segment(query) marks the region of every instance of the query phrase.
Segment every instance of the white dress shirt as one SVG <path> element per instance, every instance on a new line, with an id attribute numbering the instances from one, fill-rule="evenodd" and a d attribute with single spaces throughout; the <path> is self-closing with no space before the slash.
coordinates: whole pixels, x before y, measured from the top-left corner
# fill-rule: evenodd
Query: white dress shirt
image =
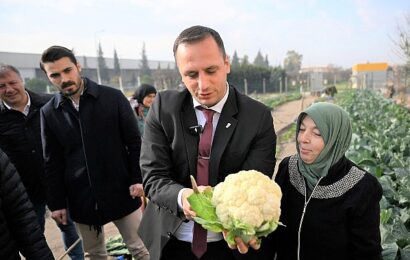
<path id="1" fill-rule="evenodd" d="M 200 125 L 203 127 L 205 126 L 206 118 L 202 111 L 197 108 L 202 106 L 203 107 L 215 111 L 213 118 L 213 125 L 212 140 L 213 140 L 216 128 L 223 108 L 225 104 L 229 94 L 229 86 L 226 82 L 226 92 L 223 98 L 215 105 L 211 107 L 206 107 L 202 105 L 193 97 L 193 104 L 195 111 L 198 123 Z M 178 240 L 192 243 L 193 235 L 193 231 L 194 221 L 187 222 L 183 222 L 174 235 Z M 221 233 L 216 233 L 211 231 L 207 231 L 207 242 L 212 242 L 219 241 L 224 238 Z M 182 195 L 183 191 L 188 188 L 183 188 L 185 189 L 181 189 L 178 195 L 178 205 L 182 211 Z"/>
<path id="2" fill-rule="evenodd" d="M 18 111 L 24 114 L 26 116 L 28 115 L 31 104 L 31 101 L 30 96 L 27 91 L 25 92 L 28 98 L 28 99 L 27 103 L 24 108 L 23 111 L 19 111 L 20 110 L 15 109 L 7 104 L 7 103 L 3 101 L 3 103 L 7 109 L 8 108 L 9 110 L 13 110 Z"/>

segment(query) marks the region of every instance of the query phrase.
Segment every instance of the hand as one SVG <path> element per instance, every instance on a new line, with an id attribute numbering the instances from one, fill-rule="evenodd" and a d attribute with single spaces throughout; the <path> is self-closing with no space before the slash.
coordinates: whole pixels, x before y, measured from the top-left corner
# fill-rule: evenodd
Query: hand
<path id="1" fill-rule="evenodd" d="M 181 198 L 182 202 L 182 207 L 185 217 L 189 220 L 193 220 L 194 217 L 196 217 L 196 214 L 192 209 L 188 200 L 186 199 L 195 191 L 192 189 L 185 189 L 182 194 Z M 209 186 L 198 186 L 197 188 L 199 192 L 203 192 L 206 189 L 211 187 Z"/>
<path id="2" fill-rule="evenodd" d="M 51 213 L 51 217 L 59 224 L 67 225 L 67 210 L 65 209 L 59 209 L 61 210 L 52 211 Z"/>
<path id="3" fill-rule="evenodd" d="M 136 183 L 138 184 L 134 184 L 129 187 L 130 195 L 134 200 L 137 197 L 142 197 L 144 193 L 143 186 L 142 184 Z"/>
<path id="4" fill-rule="evenodd" d="M 237 249 L 241 254 L 245 254 L 248 252 L 249 248 L 249 246 L 253 248 L 254 250 L 258 250 L 260 248 L 260 244 L 256 239 L 256 238 L 251 239 L 247 245 L 240 237 L 235 237 L 235 242 L 237 243 L 233 245 L 228 243 L 229 248 L 233 249 L 233 250 Z M 227 231 L 223 231 L 223 236 L 226 241 Z"/>
<path id="5" fill-rule="evenodd" d="M 138 104 L 140 105 L 136 108 L 137 112 L 136 110 L 137 115 L 143 119 L 144 119 L 144 106 L 142 104 Z"/>
<path id="6" fill-rule="evenodd" d="M 140 105 L 137 100 L 132 98 L 130 98 L 129 101 L 131 106 L 137 115 L 137 116 L 142 118 L 143 120 L 144 118 L 144 112 L 143 114 L 144 107 L 141 103 Z"/>
<path id="7" fill-rule="evenodd" d="M 195 192 L 191 189 L 185 189 L 182 194 L 181 198 L 182 202 L 182 209 L 185 216 L 187 220 L 193 220 L 193 217 L 197 216 L 195 215 L 197 214 L 193 211 L 192 210 L 189 202 L 187 199 L 190 195 L 194 193 Z"/>

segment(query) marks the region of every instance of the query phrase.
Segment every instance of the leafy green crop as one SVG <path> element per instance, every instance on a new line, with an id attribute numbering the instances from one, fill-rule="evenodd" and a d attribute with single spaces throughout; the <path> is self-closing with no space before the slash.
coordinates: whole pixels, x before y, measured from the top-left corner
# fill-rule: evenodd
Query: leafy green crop
<path id="1" fill-rule="evenodd" d="M 381 221 L 380 225 L 384 260 L 403 260 L 410 259 L 410 115 L 409 111 L 376 93 L 367 90 L 345 92 L 338 95 L 338 102 L 350 114 L 352 121 L 353 134 L 351 147 L 347 153 L 347 157 L 351 159 L 360 166 L 377 176 L 383 188 L 383 197 L 380 203 L 381 211 Z"/>
<path id="2" fill-rule="evenodd" d="M 106 242 L 106 248 L 109 255 L 114 256 L 125 256 L 128 258 L 127 259 L 132 256 L 131 255 L 128 250 L 125 243 L 124 243 L 122 238 L 121 235 L 116 235 L 116 236 L 108 238 Z"/>
<path id="3" fill-rule="evenodd" d="M 278 95 L 258 95 L 253 97 L 258 100 L 267 106 L 273 109 L 274 109 L 278 106 L 291 101 L 300 99 L 303 96 L 298 92 L 295 92 L 286 94 Z"/>

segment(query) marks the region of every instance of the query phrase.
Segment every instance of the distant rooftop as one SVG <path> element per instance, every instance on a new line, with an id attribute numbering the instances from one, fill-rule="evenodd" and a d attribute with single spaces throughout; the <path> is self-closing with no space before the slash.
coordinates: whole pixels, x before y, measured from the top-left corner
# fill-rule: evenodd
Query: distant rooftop
<path id="1" fill-rule="evenodd" d="M 352 68 L 352 70 L 357 72 L 372 71 L 387 71 L 388 67 L 388 64 L 386 63 L 367 63 L 363 64 L 355 64 Z"/>

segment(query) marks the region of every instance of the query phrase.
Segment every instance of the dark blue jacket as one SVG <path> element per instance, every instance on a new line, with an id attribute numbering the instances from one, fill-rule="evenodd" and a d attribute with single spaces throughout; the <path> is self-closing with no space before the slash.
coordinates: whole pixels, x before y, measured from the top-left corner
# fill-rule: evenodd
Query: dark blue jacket
<path id="1" fill-rule="evenodd" d="M 117 89 L 99 85 L 89 79 L 84 79 L 85 89 L 80 99 L 80 105 L 79 112 L 74 109 L 72 101 L 61 94 L 57 94 L 40 110 L 46 179 L 48 190 L 48 205 L 52 211 L 66 208 L 68 207 L 73 220 L 79 223 L 98 226 L 123 217 L 138 209 L 141 203 L 139 199 L 132 199 L 129 193 L 129 185 L 142 182 L 139 161 L 141 140 L 136 120 L 131 107 L 125 96 Z"/>
<path id="2" fill-rule="evenodd" d="M 44 184 L 44 176 L 43 159 L 40 129 L 40 119 L 39 112 L 41 107 L 50 100 L 53 95 L 37 94 L 27 90 L 30 96 L 31 103 L 28 115 L 26 116 L 22 113 L 18 111 L 8 109 L 2 103 L 0 109 L 0 146 L 10 159 L 15 166 L 27 191 L 29 198 L 34 205 L 46 203 L 46 198 Z"/>

